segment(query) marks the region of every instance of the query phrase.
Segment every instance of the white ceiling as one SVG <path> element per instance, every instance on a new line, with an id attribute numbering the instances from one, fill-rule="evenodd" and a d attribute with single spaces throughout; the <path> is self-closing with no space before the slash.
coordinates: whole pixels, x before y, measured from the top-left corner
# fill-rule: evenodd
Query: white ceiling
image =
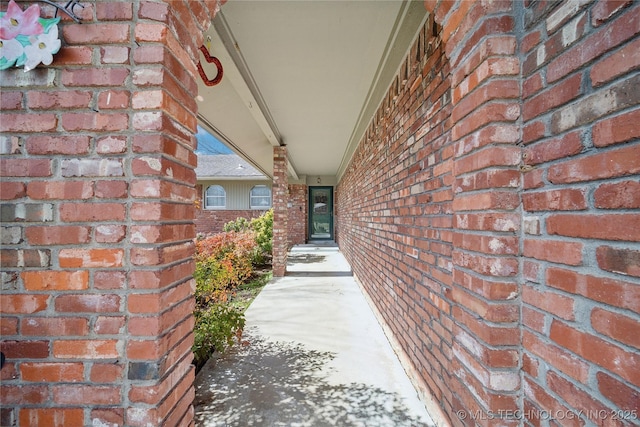
<path id="1" fill-rule="evenodd" d="M 224 69 L 224 76 L 219 86 L 207 87 L 199 80 L 199 113 L 202 124 L 266 174 L 272 176 L 272 154 L 274 145 L 286 144 L 291 164 L 290 175 L 297 179 L 306 176 L 339 176 L 396 73 L 426 15 L 422 1 L 383 1 L 373 0 L 315 1 L 231 0 L 222 7 L 206 37 L 211 54 L 220 59 Z M 207 63 L 202 56 L 202 65 L 211 79 L 216 75 L 215 66 Z"/>

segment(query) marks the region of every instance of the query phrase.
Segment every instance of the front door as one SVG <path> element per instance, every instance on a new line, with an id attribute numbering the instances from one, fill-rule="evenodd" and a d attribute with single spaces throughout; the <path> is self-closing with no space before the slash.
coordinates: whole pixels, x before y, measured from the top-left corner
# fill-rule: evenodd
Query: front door
<path id="1" fill-rule="evenodd" d="M 328 240 L 333 240 L 333 187 L 310 187 L 309 198 L 309 210 L 310 214 L 309 223 L 309 240 L 319 240 L 323 239 Z"/>

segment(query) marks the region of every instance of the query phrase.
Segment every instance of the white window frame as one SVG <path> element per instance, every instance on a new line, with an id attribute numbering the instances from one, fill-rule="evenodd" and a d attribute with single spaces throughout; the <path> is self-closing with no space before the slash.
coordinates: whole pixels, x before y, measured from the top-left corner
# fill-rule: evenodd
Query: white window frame
<path id="1" fill-rule="evenodd" d="M 226 191 L 223 186 L 217 184 L 213 184 L 206 187 L 204 196 L 205 204 L 205 209 L 226 209 Z M 209 195 L 209 189 L 212 188 L 221 189 L 223 194 L 221 195 Z M 223 203 L 222 205 L 210 205 L 210 198 L 214 199 L 222 199 Z"/>
<path id="2" fill-rule="evenodd" d="M 272 190 L 269 186 L 265 185 L 256 185 L 250 189 L 250 209 L 261 210 L 269 210 L 272 206 Z M 258 205 L 254 204 L 254 199 L 259 199 L 263 200 L 267 198 L 267 196 L 269 201 L 268 205 Z M 254 190 L 259 189 L 261 190 L 264 189 L 268 190 L 269 194 L 268 196 L 264 195 L 254 195 Z"/>

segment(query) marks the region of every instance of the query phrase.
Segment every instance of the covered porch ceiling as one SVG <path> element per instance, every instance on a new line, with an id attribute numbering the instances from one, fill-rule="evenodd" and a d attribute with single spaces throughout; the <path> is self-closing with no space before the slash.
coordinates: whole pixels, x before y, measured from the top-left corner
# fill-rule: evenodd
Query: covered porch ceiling
<path id="1" fill-rule="evenodd" d="M 316 0 L 262 0 L 258 1 L 228 0 L 205 35 L 205 45 L 222 63 L 224 76 L 220 84 L 208 87 L 199 79 L 199 118 L 202 125 L 269 177 L 273 171 L 273 146 L 286 144 L 289 156 L 289 176 L 296 180 L 309 176 L 340 177 L 398 69 L 427 15 L 422 1 L 392 0 L 348 0 L 338 1 Z M 216 75 L 215 64 L 208 64 L 202 55 L 201 62 L 210 79 Z"/>

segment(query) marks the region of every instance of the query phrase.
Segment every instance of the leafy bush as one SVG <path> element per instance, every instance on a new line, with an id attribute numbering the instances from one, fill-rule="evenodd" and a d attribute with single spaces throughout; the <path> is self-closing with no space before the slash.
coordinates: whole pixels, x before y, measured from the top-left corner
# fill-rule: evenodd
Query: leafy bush
<path id="1" fill-rule="evenodd" d="M 272 253 L 273 229 L 273 209 L 267 211 L 261 216 L 250 221 L 245 218 L 240 217 L 233 221 L 228 222 L 224 227 L 224 232 L 254 232 L 257 247 L 252 260 L 253 264 L 257 266 L 266 264 L 270 258 Z"/>
<path id="2" fill-rule="evenodd" d="M 215 351 L 223 352 L 234 343 L 234 337 L 240 338 L 245 324 L 244 307 L 231 301 L 239 287 L 245 284 L 254 273 L 254 266 L 264 264 L 271 254 L 272 242 L 273 212 L 269 211 L 259 218 L 249 221 L 242 217 L 225 225 L 225 232 L 207 236 L 198 235 L 196 239 L 196 269 L 194 275 L 196 283 L 196 307 L 194 311 L 195 321 L 193 354 L 197 371 Z M 252 292 L 241 288 L 242 292 Z"/>
<path id="3" fill-rule="evenodd" d="M 245 324 L 244 314 L 239 310 L 225 303 L 217 303 L 203 309 L 196 309 L 194 312 L 196 326 L 194 330 L 194 345 L 192 349 L 194 354 L 194 364 L 199 368 L 205 363 L 214 351 L 223 351 L 228 347 L 232 345 L 234 336 L 239 339 Z"/>
<path id="4" fill-rule="evenodd" d="M 232 232 L 226 232 L 209 236 L 196 241 L 196 269 L 194 276 L 196 283 L 196 303 L 201 304 L 212 302 L 225 302 L 233 290 L 253 274 L 252 260 L 257 247 L 253 233 L 245 232 L 240 233 Z"/>

